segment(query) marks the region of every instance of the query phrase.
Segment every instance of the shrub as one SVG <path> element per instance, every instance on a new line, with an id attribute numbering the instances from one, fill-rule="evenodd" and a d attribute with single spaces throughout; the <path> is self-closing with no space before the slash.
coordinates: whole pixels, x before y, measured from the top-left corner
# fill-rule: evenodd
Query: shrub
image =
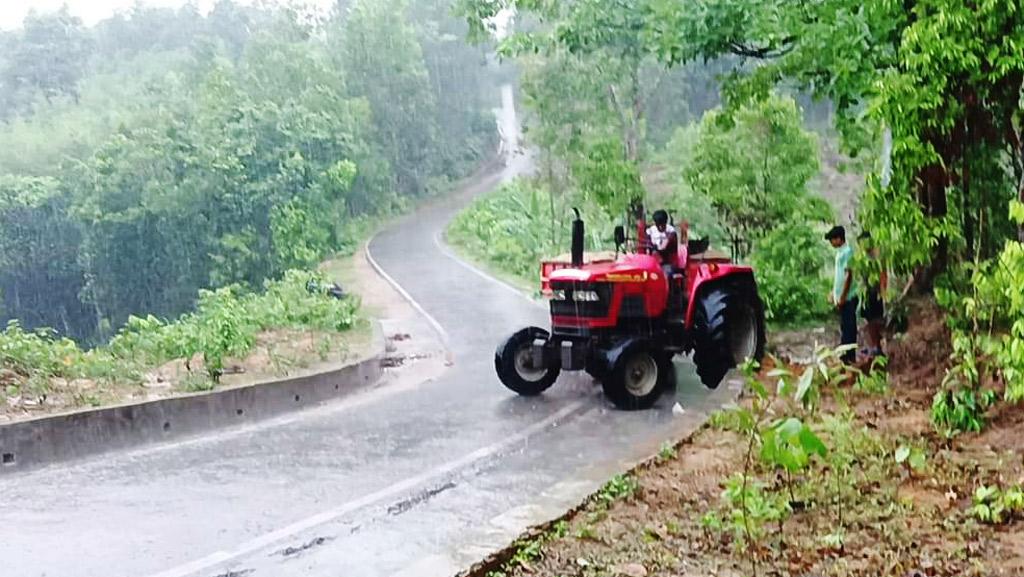
<path id="1" fill-rule="evenodd" d="M 517 180 L 488 195 L 477 200 L 455 217 L 447 232 L 449 241 L 463 249 L 472 256 L 515 276 L 532 281 L 536 280 L 540 261 L 545 258 L 569 252 L 572 212 L 567 198 L 560 196 L 555 198 L 528 181 Z M 580 205 L 587 225 L 587 249 L 592 250 L 611 248 L 613 224 L 603 211 Z"/>
<path id="2" fill-rule="evenodd" d="M 775 228 L 757 243 L 751 258 L 757 279 L 760 296 L 765 302 L 767 318 L 776 323 L 800 323 L 821 320 L 831 312 L 828 303 L 829 282 L 825 274 L 825 264 L 828 258 L 827 249 L 817 232 L 807 223 L 791 222 Z"/>
<path id="3" fill-rule="evenodd" d="M 267 281 L 263 294 L 246 294 L 236 286 L 200 292 L 197 310 L 172 322 L 165 322 L 155 317 L 130 317 L 125 325 L 107 345 L 83 352 L 72 340 L 56 338 L 50 329 L 26 332 L 17 321 L 11 321 L 0 335 L 0 364 L 34 387 L 45 388 L 49 380 L 55 378 L 76 378 L 137 380 L 144 369 L 182 358 L 190 370 L 189 362 L 197 355 L 202 354 L 208 375 L 215 381 L 219 378 L 226 358 L 243 356 L 253 348 L 258 331 L 279 328 L 340 332 L 350 329 L 356 323 L 359 302 L 352 298 L 337 299 L 319 290 L 310 290 L 308 286 L 325 286 L 329 284 L 323 274 L 291 270 L 279 281 Z"/>

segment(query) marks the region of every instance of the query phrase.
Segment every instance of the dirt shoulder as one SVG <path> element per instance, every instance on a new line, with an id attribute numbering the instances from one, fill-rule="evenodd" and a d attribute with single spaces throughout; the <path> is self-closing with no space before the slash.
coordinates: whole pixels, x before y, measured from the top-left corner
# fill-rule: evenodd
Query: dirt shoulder
<path id="1" fill-rule="evenodd" d="M 1024 537 L 1014 513 L 1005 512 L 1002 524 L 986 523 L 980 516 L 976 491 L 981 486 L 1010 491 L 1024 480 L 1024 414 L 1011 406 L 995 413 L 986 432 L 947 439 L 933 431 L 929 409 L 948 353 L 941 345 L 944 327 L 927 317 L 891 347 L 890 386 L 882 393 L 851 377 L 823 388 L 814 414 L 797 409 L 788 413 L 774 400 L 764 424 L 789 415 L 803 420 L 828 449 L 821 455 L 804 455 L 808 463 L 792 468 L 765 465 L 765 439 L 753 443 L 737 415 L 756 414 L 756 397 L 748 391 L 736 410 L 720 413 L 706 426 L 674 448 L 667 447 L 649 463 L 611 482 L 582 508 L 517 543 L 498 563 L 477 567 L 476 575 L 646 576 L 651 575 L 714 576 L 984 576 L 1024 574 Z M 779 375 L 765 369 L 759 377 L 772 397 Z M 802 367 L 780 366 L 793 372 L 800 376 Z"/>

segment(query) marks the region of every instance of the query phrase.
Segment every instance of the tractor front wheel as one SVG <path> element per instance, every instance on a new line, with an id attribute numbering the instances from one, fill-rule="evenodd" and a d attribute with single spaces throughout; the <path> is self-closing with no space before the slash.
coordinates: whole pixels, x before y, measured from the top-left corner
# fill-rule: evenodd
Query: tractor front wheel
<path id="1" fill-rule="evenodd" d="M 694 321 L 695 339 L 693 357 L 697 373 L 703 383 L 710 388 L 717 388 L 729 370 L 737 366 L 749 358 L 760 361 L 764 354 L 765 340 L 764 308 L 759 298 L 750 291 L 735 287 L 716 287 L 705 293 L 696 305 Z"/>
<path id="2" fill-rule="evenodd" d="M 674 372 L 670 356 L 655 350 L 642 341 L 634 340 L 619 346 L 609 354 L 609 370 L 601 382 L 605 394 L 620 410 L 640 410 L 650 408 L 671 384 Z"/>
<path id="3" fill-rule="evenodd" d="M 506 387 L 522 396 L 537 396 L 554 384 L 560 373 L 560 366 L 535 367 L 533 360 L 533 344 L 536 339 L 548 340 L 550 336 L 548 332 L 538 327 L 529 327 L 516 332 L 498 347 L 495 354 L 495 366 L 498 377 Z"/>

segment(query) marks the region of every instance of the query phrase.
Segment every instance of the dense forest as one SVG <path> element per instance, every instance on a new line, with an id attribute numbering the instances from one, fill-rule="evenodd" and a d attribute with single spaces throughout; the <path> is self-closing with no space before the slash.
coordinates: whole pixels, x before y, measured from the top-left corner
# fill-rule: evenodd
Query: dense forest
<path id="1" fill-rule="evenodd" d="M 178 10 L 141 5 L 89 27 L 68 12 L 30 14 L 21 28 L 0 35 L 0 320 L 17 319 L 26 328 L 50 327 L 85 344 L 105 341 L 133 315 L 173 318 L 194 308 L 200 289 L 259 287 L 291 269 L 309 269 L 330 253 L 350 248 L 367 222 L 394 214 L 410 201 L 443 189 L 448 181 L 465 175 L 497 147 L 493 115 L 501 69 L 489 61 L 485 49 L 464 43 L 467 25 L 452 15 L 447 1 L 361 0 L 340 3 L 326 16 L 291 8 L 220 0 L 207 15 L 188 4 Z"/>

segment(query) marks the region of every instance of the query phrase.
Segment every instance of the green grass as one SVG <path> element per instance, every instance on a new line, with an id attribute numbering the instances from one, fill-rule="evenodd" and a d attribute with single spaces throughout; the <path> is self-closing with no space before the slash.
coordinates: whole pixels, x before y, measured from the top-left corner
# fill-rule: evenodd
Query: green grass
<path id="1" fill-rule="evenodd" d="M 201 378 L 190 379 L 183 386 L 190 391 L 207 387 L 206 380 L 217 384 L 226 358 L 243 356 L 252 350 L 259 332 L 274 328 L 287 328 L 333 333 L 344 333 L 358 324 L 359 302 L 350 298 L 338 300 L 317 290 L 308 290 L 307 283 L 312 281 L 323 287 L 327 279 L 321 274 L 290 270 L 282 280 L 266 282 L 263 293 L 246 293 L 236 286 L 201 292 L 197 310 L 170 322 L 153 317 L 132 317 L 107 345 L 84 351 L 69 339 L 57 337 L 52 330 L 26 331 L 14 320 L 0 334 L 0 364 L 20 377 L 8 395 L 20 394 L 24 388 L 36 394 L 45 394 L 52 379 L 87 379 L 103 382 L 138 382 L 146 370 L 176 359 L 189 361 L 198 355 L 204 360 L 205 373 Z"/>

